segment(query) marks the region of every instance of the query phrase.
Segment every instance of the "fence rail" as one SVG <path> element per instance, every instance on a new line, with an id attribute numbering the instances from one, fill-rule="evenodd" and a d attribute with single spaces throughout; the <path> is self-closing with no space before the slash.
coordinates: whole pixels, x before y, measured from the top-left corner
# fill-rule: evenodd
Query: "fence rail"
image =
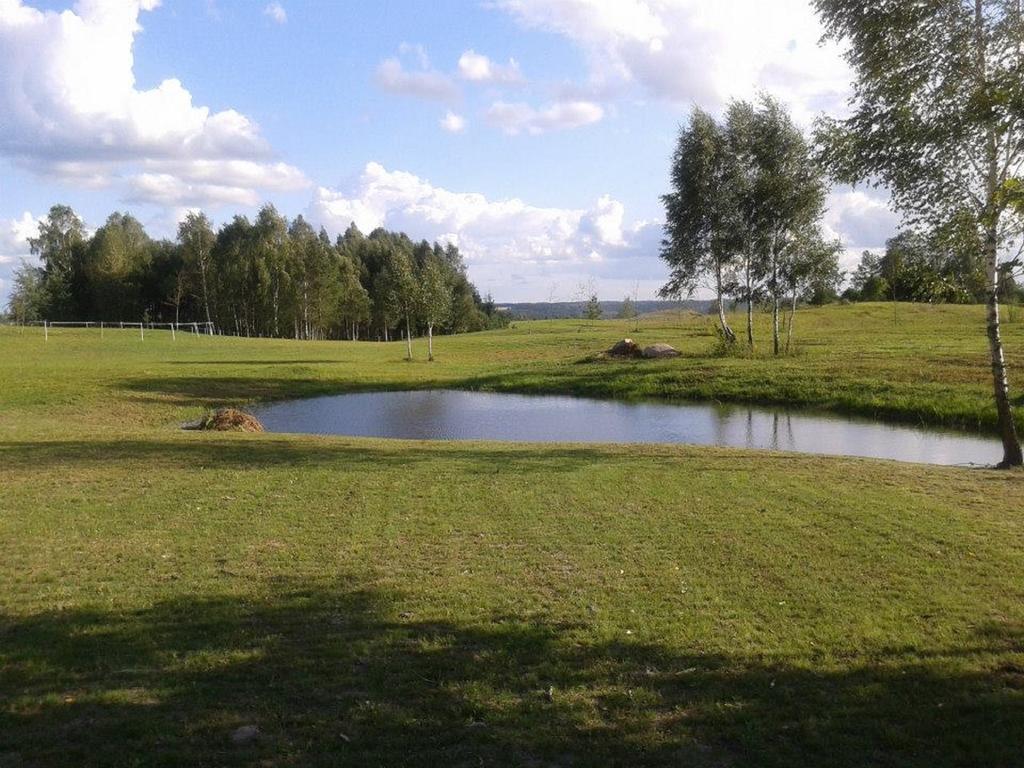
<path id="1" fill-rule="evenodd" d="M 103 321 L 61 321 L 35 320 L 9 323 L 13 325 L 23 327 L 41 327 L 44 332 L 44 340 L 48 340 L 51 329 L 60 328 L 70 328 L 99 329 L 101 337 L 106 330 L 138 329 L 141 341 L 145 339 L 145 330 L 170 329 L 174 341 L 179 332 L 191 333 L 195 335 L 215 335 L 216 331 L 215 325 L 211 322 L 177 322 L 163 323 L 159 322 Z"/>

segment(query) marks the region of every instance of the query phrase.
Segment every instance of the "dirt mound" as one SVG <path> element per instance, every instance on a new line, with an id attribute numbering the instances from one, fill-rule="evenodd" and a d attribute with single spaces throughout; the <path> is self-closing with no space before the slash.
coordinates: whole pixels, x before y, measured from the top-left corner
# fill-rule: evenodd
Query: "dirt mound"
<path id="1" fill-rule="evenodd" d="M 617 358 L 636 358 L 641 357 L 642 353 L 641 348 L 631 339 L 626 338 L 618 342 L 606 352 L 606 356 Z"/>
<path id="2" fill-rule="evenodd" d="M 265 431 L 262 424 L 253 416 L 243 411 L 232 408 L 220 408 L 200 421 L 197 428 L 201 430 L 212 431 L 230 431 L 256 433 Z"/>

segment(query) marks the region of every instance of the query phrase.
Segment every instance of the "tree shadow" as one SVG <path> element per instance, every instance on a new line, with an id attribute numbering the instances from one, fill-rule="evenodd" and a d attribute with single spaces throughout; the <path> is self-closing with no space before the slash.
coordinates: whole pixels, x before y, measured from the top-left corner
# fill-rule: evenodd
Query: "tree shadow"
<path id="1" fill-rule="evenodd" d="M 435 382 L 414 381 L 385 383 L 291 375 L 269 378 L 254 374 L 240 376 L 166 376 L 135 378 L 117 382 L 114 388 L 120 392 L 127 392 L 134 401 L 168 403 L 184 406 L 206 408 L 227 405 L 242 405 L 258 401 L 265 402 L 287 399 L 296 399 L 338 394 L 403 389 L 410 390 L 437 387 Z"/>
<path id="2" fill-rule="evenodd" d="M 567 766 L 1016 765 L 1024 748 L 1024 670 L 1011 660 L 1023 650 L 1020 628 L 990 627 L 969 646 L 925 655 L 912 648 L 887 651 L 867 659 L 817 660 L 741 656 L 602 638 L 591 626 L 495 613 L 472 622 L 415 616 L 401 596 L 342 576 L 332 583 L 305 585 L 279 580 L 260 585 L 259 597 L 182 597 L 139 610 L 104 609 L 59 611 L 0 618 L 0 659 L 3 663 L 0 765 L 262 765 Z M 260 734 L 249 744 L 234 744 L 230 735 L 242 725 L 256 725 Z"/>
<path id="3" fill-rule="evenodd" d="M 677 471 L 684 461 L 689 473 L 729 473 L 748 469 L 749 455 L 742 451 L 716 452 L 709 457 L 707 449 L 677 449 L 671 446 L 651 445 L 630 446 L 628 455 L 602 446 L 475 443 L 471 441 L 375 441 L 359 438 L 313 438 L 282 435 L 226 435 L 214 433 L 183 432 L 178 440 L 98 440 L 0 441 L 0 466 L 11 471 L 48 471 L 71 465 L 80 469 L 90 466 L 107 467 L 116 462 L 167 462 L 180 469 L 256 470 L 287 466 L 303 467 L 338 466 L 349 472 L 399 471 L 422 462 L 442 461 L 464 474 L 507 474 L 576 472 L 600 461 L 645 462 L 645 466 Z M 778 460 L 813 460 L 779 454 Z"/>

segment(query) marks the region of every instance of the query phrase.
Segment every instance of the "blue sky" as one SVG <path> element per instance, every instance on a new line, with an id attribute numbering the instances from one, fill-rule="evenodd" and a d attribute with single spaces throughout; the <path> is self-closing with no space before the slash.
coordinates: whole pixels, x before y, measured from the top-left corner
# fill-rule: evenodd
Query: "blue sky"
<path id="1" fill-rule="evenodd" d="M 94 228 L 113 210 L 130 210 L 157 236 L 171 236 L 183 213 L 201 207 L 218 223 L 270 201 L 289 217 L 301 214 L 335 234 L 354 220 L 364 230 L 381 225 L 408 231 L 412 237 L 456 242 L 465 253 L 473 281 L 502 301 L 574 298 L 581 283 L 593 284 L 603 298 L 618 298 L 638 287 L 641 297 L 652 297 L 666 276 L 657 256 L 668 164 L 676 131 L 694 103 L 716 111 L 730 99 L 766 90 L 784 99 L 805 126 L 821 111 L 841 111 L 850 77 L 837 49 L 819 46 L 820 29 L 807 1 L 777 0 L 770 5 L 750 0 L 478 0 L 313 2 L 309 0 L 82 0 L 77 2 L 0 0 L 0 282 L 0 301 L 8 290 L 11 271 L 28 254 L 24 239 L 52 203 L 67 202 Z M 825 228 L 842 237 L 851 254 L 882 245 L 897 223 L 882 197 L 862 191 L 836 190 Z"/>

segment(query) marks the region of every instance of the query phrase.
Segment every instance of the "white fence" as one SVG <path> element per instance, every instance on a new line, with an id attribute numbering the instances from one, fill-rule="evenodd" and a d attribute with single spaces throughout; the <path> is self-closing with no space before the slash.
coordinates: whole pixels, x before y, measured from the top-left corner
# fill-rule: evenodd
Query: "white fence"
<path id="1" fill-rule="evenodd" d="M 98 329 L 101 337 L 109 330 L 120 331 L 137 329 L 141 340 L 145 340 L 145 330 L 170 329 L 172 336 L 172 340 L 176 340 L 178 333 L 190 333 L 196 335 L 215 335 L 215 328 L 214 323 L 200 322 L 173 323 L 106 321 L 43 321 L 31 321 L 18 324 L 22 326 L 41 327 L 44 332 L 44 340 L 48 340 L 51 331 L 61 328 L 71 328 Z"/>

